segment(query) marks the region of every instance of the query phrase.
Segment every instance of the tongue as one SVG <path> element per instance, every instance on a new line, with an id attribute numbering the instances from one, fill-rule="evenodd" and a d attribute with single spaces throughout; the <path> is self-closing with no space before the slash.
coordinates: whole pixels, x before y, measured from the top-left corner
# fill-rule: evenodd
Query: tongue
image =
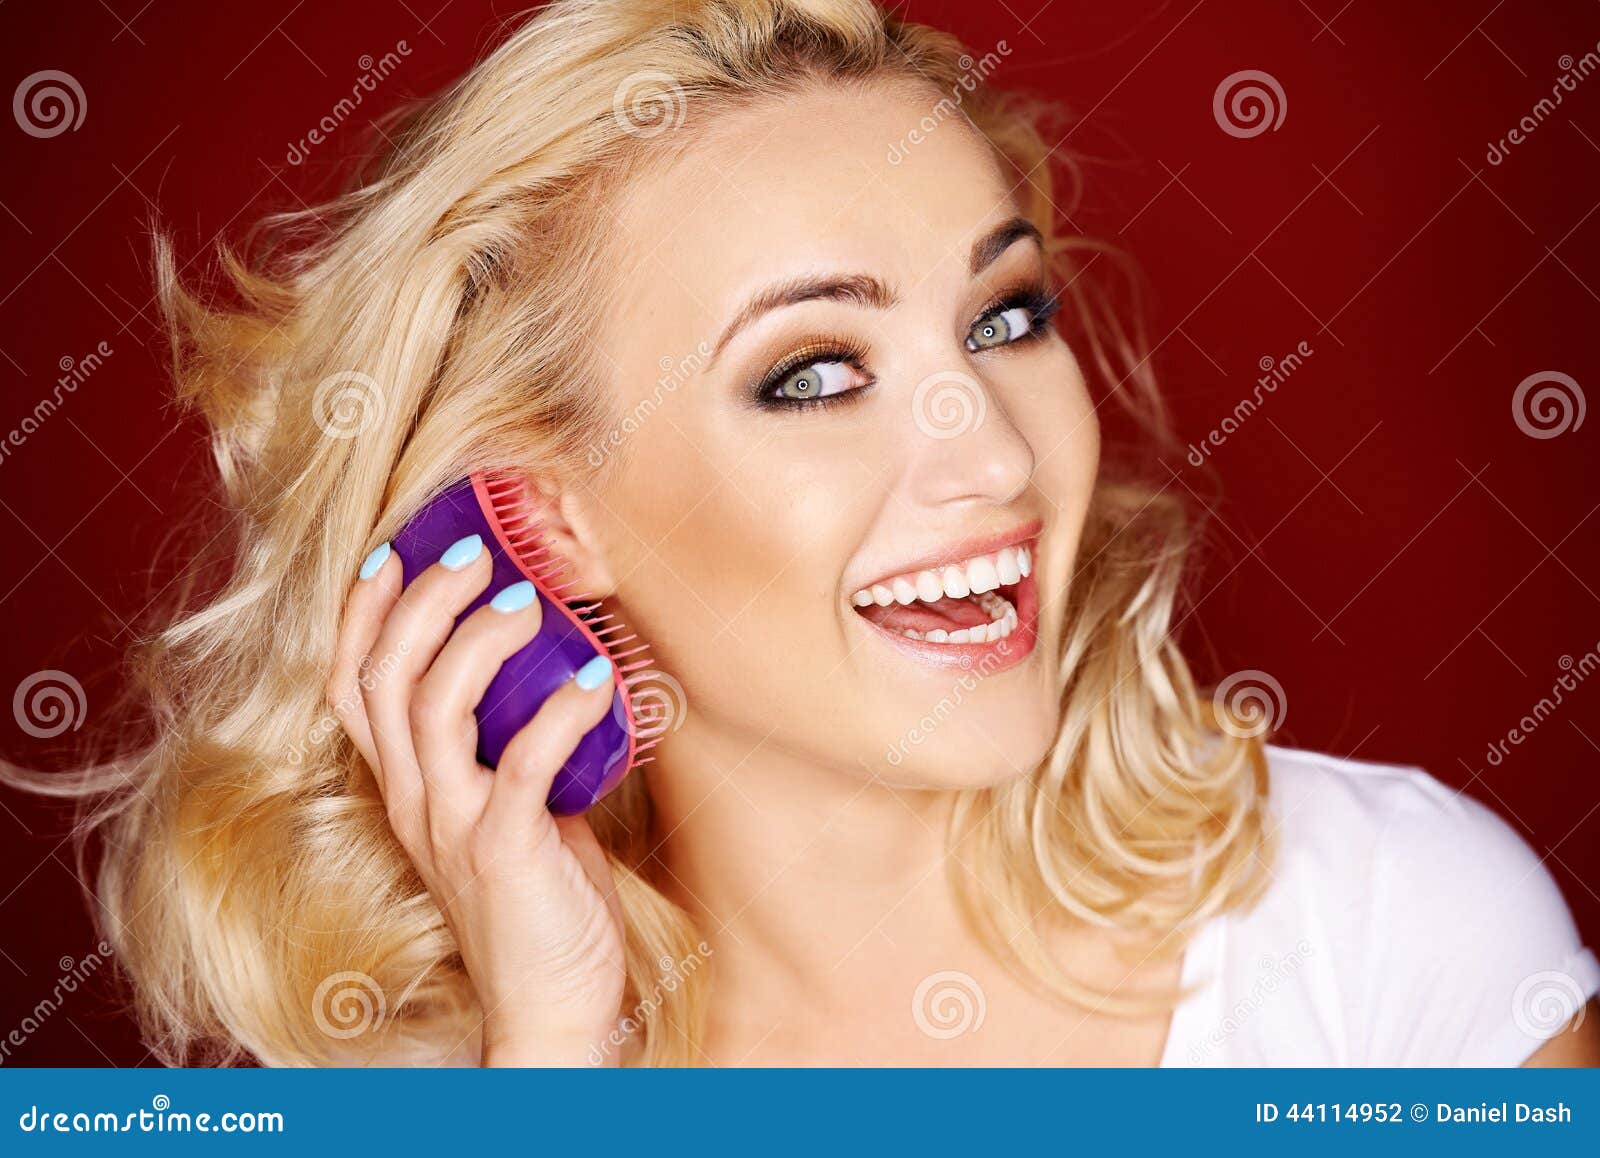
<path id="1" fill-rule="evenodd" d="M 989 615 L 969 598 L 952 598 L 947 596 L 933 603 L 918 601 L 905 605 L 894 603 L 884 607 L 874 604 L 856 610 L 877 625 L 896 631 L 913 630 L 924 633 L 936 629 L 951 631 L 987 624 L 990 620 Z"/>

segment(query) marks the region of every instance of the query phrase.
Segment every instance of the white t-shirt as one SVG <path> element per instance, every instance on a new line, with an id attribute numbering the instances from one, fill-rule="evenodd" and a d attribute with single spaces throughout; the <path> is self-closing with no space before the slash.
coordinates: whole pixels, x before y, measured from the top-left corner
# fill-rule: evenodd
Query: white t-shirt
<path id="1" fill-rule="evenodd" d="M 1498 814 L 1418 769 L 1359 762 L 1269 746 L 1270 815 L 1280 843 L 1271 882 L 1253 909 L 1212 918 L 1191 939 L 1182 967 L 1183 983 L 1200 988 L 1175 1009 L 1162 1066 L 1518 1066 L 1600 989 L 1600 961 L 1583 944 L 1564 899 L 1539 854 Z"/>

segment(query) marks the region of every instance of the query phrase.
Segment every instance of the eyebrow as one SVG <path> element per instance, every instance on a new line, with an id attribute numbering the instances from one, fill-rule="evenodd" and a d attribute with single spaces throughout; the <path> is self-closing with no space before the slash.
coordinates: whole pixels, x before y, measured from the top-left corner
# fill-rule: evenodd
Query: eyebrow
<path id="1" fill-rule="evenodd" d="M 1044 244 L 1040 230 L 1025 218 L 1018 216 L 1002 223 L 974 243 L 969 256 L 969 272 L 975 276 L 997 260 L 1008 249 L 1019 240 L 1030 239 L 1043 250 Z"/>
<path id="2" fill-rule="evenodd" d="M 745 303 L 721 333 L 707 362 L 708 368 L 738 332 L 766 313 L 806 302 L 824 300 L 882 309 L 890 308 L 899 303 L 899 296 L 887 283 L 869 274 L 840 275 L 821 275 L 789 279 L 762 289 Z M 997 260 L 1008 249 L 1019 240 L 1031 239 L 1042 248 L 1043 240 L 1039 230 L 1025 218 L 1015 217 L 996 226 L 973 244 L 968 260 L 969 272 L 975 276 Z"/>

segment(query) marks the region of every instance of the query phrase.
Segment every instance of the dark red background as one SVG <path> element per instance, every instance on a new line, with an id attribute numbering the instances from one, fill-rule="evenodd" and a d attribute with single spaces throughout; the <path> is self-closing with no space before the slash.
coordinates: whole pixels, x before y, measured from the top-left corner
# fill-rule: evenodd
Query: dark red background
<path id="1" fill-rule="evenodd" d="M 1257 362 L 1309 343 L 1315 354 L 1212 458 L 1223 485 L 1185 637 L 1203 679 L 1261 668 L 1282 683 L 1289 703 L 1283 741 L 1361 758 L 1417 763 L 1497 807 L 1547 860 L 1593 945 L 1600 944 L 1600 681 L 1584 686 L 1497 768 L 1484 755 L 1551 687 L 1562 668 L 1600 643 L 1599 416 L 1555 439 L 1531 439 L 1512 421 L 1512 391 L 1531 373 L 1561 370 L 1600 396 L 1600 77 L 1588 79 L 1498 167 L 1485 163 L 1487 142 L 1502 137 L 1600 37 L 1600 9 L 1585 0 L 1547 4 L 1235 0 L 1008 3 L 910 3 L 912 16 L 955 30 L 980 54 L 1004 39 L 1012 51 L 992 79 L 1065 101 L 1082 118 L 1065 145 L 1090 165 L 1079 225 L 1130 248 L 1148 275 L 1156 361 L 1189 440 L 1202 438 L 1253 388 Z M 114 354 L 38 432 L 0 461 L 0 693 L 44 667 L 68 670 L 87 687 L 90 728 L 118 688 L 117 665 L 153 596 L 181 570 L 186 530 L 210 501 L 204 430 L 171 410 L 149 272 L 146 222 L 158 211 L 194 276 L 207 269 L 206 244 L 262 214 L 328 194 L 340 160 L 365 148 L 367 116 L 442 85 L 492 42 L 511 9 L 469 0 L 222 5 L 195 0 L 111 1 L 0 6 L 0 77 L 5 93 L 44 68 L 73 74 L 88 98 L 81 129 L 38 140 L 0 118 L 6 172 L 0 202 L 0 436 L 52 391 L 60 363 L 108 342 Z M 7 1034 L 92 946 L 58 813 L 9 794 L 0 797 L 0 1035 Z M 71 996 L 9 1063 L 137 1064 L 148 1057 L 102 983 Z M 1213 90 L 1243 68 L 1271 72 L 1288 97 L 1283 126 L 1249 140 L 1224 135 L 1212 115 Z M 404 39 L 412 54 L 304 166 L 285 156 L 366 68 Z M 34 768 L 61 764 L 71 739 L 35 741 L 0 712 L 0 754 Z M 1178 457 L 1173 487 L 1215 493 Z"/>

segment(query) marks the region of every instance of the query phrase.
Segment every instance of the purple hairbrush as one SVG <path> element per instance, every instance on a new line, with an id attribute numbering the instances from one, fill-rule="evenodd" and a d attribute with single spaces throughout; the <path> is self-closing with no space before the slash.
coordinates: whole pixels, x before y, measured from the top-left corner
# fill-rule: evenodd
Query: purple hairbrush
<path id="1" fill-rule="evenodd" d="M 445 548 L 468 535 L 479 534 L 491 555 L 492 576 L 484 591 L 457 617 L 458 624 L 503 588 L 526 579 L 535 584 L 543 617 L 535 638 L 502 665 L 475 711 L 478 727 L 478 759 L 488 768 L 496 767 L 508 743 L 554 691 L 597 654 L 613 660 L 615 685 L 612 710 L 583 737 L 554 780 L 547 802 L 555 815 L 574 815 L 586 810 L 617 786 L 631 769 L 649 761 L 641 755 L 658 742 L 665 725 L 661 700 L 638 700 L 634 686 L 650 677 L 647 647 L 608 614 L 601 614 L 599 600 L 571 593 L 561 574 L 565 564 L 543 542 L 540 521 L 527 500 L 523 484 L 512 477 L 478 473 L 457 483 L 424 506 L 392 540 L 406 584 L 438 560 Z"/>

